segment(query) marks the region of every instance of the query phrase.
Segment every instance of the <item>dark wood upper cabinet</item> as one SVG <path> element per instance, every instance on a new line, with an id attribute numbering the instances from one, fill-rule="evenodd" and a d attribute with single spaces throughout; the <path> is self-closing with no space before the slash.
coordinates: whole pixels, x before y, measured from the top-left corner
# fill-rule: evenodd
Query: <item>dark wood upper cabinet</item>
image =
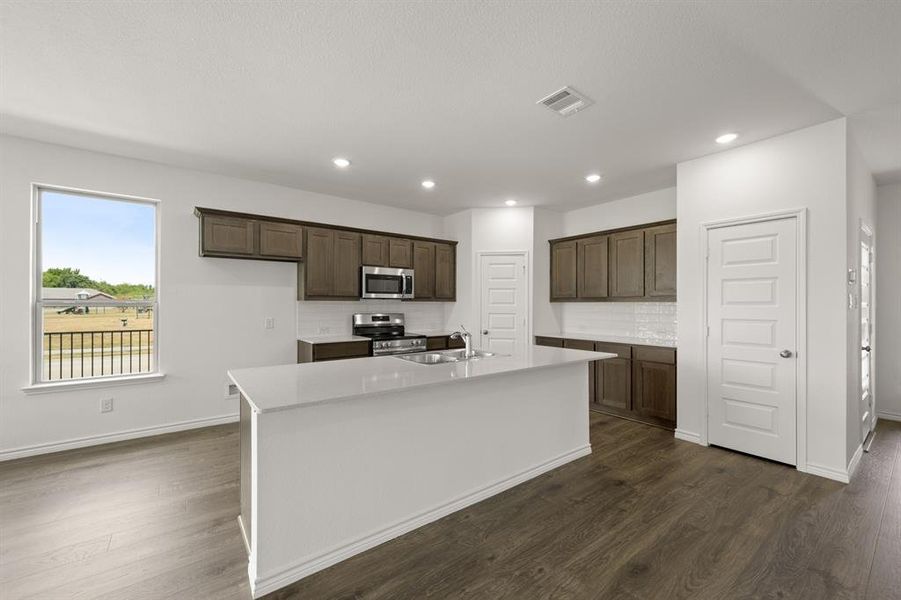
<path id="1" fill-rule="evenodd" d="M 334 279 L 333 296 L 355 298 L 360 298 L 361 274 L 361 234 L 343 231 L 336 231 L 334 247 Z"/>
<path id="2" fill-rule="evenodd" d="M 255 234 L 255 224 L 253 220 L 242 218 L 208 215 L 201 218 L 201 230 L 200 251 L 201 255 L 217 254 L 228 255 L 250 256 L 254 254 L 256 249 Z"/>
<path id="3" fill-rule="evenodd" d="M 292 224 L 262 221 L 258 223 L 260 244 L 259 255 L 266 257 L 276 257 L 289 258 L 298 260 L 302 258 L 303 242 L 303 230 L 301 226 Z"/>
<path id="4" fill-rule="evenodd" d="M 644 230 L 635 230 L 615 233 L 610 235 L 609 252 L 609 296 L 616 298 L 636 298 L 644 296 L 644 248 Z"/>
<path id="5" fill-rule="evenodd" d="M 389 267 L 389 238 L 384 236 L 362 234 L 362 264 L 368 266 L 376 266 Z"/>
<path id="6" fill-rule="evenodd" d="M 304 281 L 303 298 L 327 297 L 360 298 L 361 237 L 359 233 L 321 228 L 307 228 L 306 241 L 306 263 L 304 267 Z"/>
<path id="7" fill-rule="evenodd" d="M 595 236 L 577 240 L 577 283 L 578 297 L 583 299 L 608 298 L 608 236 Z"/>
<path id="8" fill-rule="evenodd" d="M 455 251 L 455 247 L 449 244 L 435 243 L 435 272 L 434 295 L 435 299 L 450 300 L 455 299 L 456 288 Z M 416 274 L 414 270 L 414 279 Z"/>
<path id="9" fill-rule="evenodd" d="M 431 299 L 435 297 L 435 243 L 429 242 L 413 241 L 413 250 L 414 288 L 414 297 L 418 299 Z"/>
<path id="10" fill-rule="evenodd" d="M 398 268 L 413 268 L 413 262 L 412 241 L 408 239 L 392 238 L 388 238 L 389 242 L 388 261 L 388 266 Z"/>
<path id="11" fill-rule="evenodd" d="M 335 230 L 316 228 L 306 228 L 306 245 L 304 275 L 304 297 L 327 297 L 332 295 L 333 283 L 334 238 Z"/>
<path id="12" fill-rule="evenodd" d="M 550 251 L 550 292 L 551 300 L 577 299 L 577 245 L 575 240 L 567 240 L 569 241 L 551 242 Z"/>
<path id="13" fill-rule="evenodd" d="M 645 291 L 647 297 L 663 297 L 676 295 L 676 276 L 677 272 L 676 249 L 676 224 L 669 224 L 645 229 Z"/>

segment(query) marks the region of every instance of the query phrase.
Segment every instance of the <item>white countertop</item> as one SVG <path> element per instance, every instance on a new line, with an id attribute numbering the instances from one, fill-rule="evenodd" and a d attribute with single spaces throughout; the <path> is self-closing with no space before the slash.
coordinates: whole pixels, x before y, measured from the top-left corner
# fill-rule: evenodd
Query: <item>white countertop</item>
<path id="1" fill-rule="evenodd" d="M 673 339 L 657 337 L 647 337 L 627 336 L 585 331 L 566 331 L 550 333 L 544 332 L 537 333 L 534 335 L 541 337 L 563 338 L 589 340 L 603 342 L 653 346 L 672 348 L 677 348 L 677 341 Z"/>
<path id="2" fill-rule="evenodd" d="M 481 377 L 506 375 L 520 371 L 616 357 L 614 354 L 535 346 L 531 344 L 518 356 L 498 356 L 481 359 L 433 365 L 424 365 L 389 356 L 229 370 L 227 374 L 258 413 L 314 405 L 321 403 L 425 386 L 445 384 Z"/>
<path id="3" fill-rule="evenodd" d="M 318 335 L 308 335 L 298 336 L 297 340 L 313 344 L 330 343 L 335 343 L 361 341 L 369 341 L 370 338 L 348 334 L 320 334 Z"/>

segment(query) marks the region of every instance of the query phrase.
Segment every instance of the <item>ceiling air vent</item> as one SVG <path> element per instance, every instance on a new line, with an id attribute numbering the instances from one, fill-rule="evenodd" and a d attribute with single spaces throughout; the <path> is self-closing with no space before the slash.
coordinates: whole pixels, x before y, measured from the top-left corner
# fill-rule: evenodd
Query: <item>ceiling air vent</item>
<path id="1" fill-rule="evenodd" d="M 583 109 L 592 104 L 591 100 L 580 94 L 570 87 L 565 87 L 538 101 L 538 103 L 563 116 L 569 116 Z"/>

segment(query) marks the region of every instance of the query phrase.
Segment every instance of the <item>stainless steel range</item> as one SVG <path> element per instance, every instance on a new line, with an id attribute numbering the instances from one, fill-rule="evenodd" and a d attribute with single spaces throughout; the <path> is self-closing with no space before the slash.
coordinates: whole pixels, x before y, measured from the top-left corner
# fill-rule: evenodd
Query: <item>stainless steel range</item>
<path id="1" fill-rule="evenodd" d="M 404 313 L 358 313 L 353 315 L 353 335 L 364 336 L 372 339 L 372 348 L 374 356 L 412 353 L 426 350 L 426 339 L 425 335 L 405 334 Z"/>

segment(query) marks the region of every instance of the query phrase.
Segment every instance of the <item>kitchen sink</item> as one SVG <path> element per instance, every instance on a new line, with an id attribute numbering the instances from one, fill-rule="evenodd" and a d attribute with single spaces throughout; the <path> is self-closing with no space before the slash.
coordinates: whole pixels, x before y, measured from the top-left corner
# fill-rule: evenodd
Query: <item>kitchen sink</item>
<path id="1" fill-rule="evenodd" d="M 394 357 L 411 362 L 430 365 L 439 364 L 451 363 L 491 357 L 496 356 L 496 353 L 489 352 L 478 350 L 473 350 L 473 356 L 464 358 L 465 350 L 461 349 L 457 350 L 438 352 L 429 352 L 405 354 Z"/>

